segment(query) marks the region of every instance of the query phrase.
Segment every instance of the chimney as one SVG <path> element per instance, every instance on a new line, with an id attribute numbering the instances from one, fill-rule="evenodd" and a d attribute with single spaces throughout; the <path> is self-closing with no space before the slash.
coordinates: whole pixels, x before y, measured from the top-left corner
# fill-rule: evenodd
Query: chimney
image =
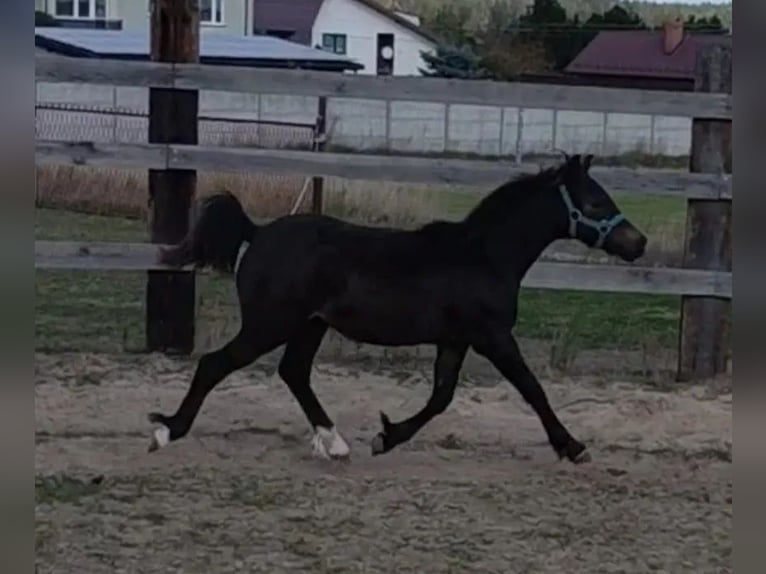
<path id="1" fill-rule="evenodd" d="M 668 55 L 672 54 L 680 45 L 684 38 L 684 29 L 683 22 L 679 16 L 674 20 L 670 21 L 666 21 L 663 27 L 663 49 L 665 54 Z"/>

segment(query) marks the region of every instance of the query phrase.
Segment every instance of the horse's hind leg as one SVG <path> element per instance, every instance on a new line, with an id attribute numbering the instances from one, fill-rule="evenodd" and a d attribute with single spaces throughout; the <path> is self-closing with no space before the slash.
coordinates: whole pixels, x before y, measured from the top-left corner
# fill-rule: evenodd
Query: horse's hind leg
<path id="1" fill-rule="evenodd" d="M 324 458 L 348 458 L 350 451 L 348 445 L 337 431 L 333 422 L 327 414 L 310 385 L 311 370 L 313 361 L 328 327 L 321 319 L 316 318 L 311 320 L 298 330 L 288 341 L 278 368 L 279 375 L 285 382 L 305 414 L 315 433 L 312 442 L 314 455 Z"/>
<path id="2" fill-rule="evenodd" d="M 453 398 L 459 375 L 467 350 L 467 345 L 455 344 L 448 346 L 439 346 L 434 368 L 434 377 L 432 393 L 424 408 L 410 418 L 398 423 L 391 423 L 387 416 L 381 412 L 381 421 L 384 429 L 372 440 L 372 455 L 378 455 L 389 451 L 399 444 L 407 441 L 432 419 L 446 410 Z"/>
<path id="3" fill-rule="evenodd" d="M 157 413 L 150 413 L 149 418 L 150 422 L 160 425 L 154 432 L 149 451 L 153 451 L 185 436 L 189 431 L 207 395 L 227 376 L 233 372 L 244 367 L 253 362 L 260 356 L 279 346 L 283 341 L 266 340 L 252 331 L 243 328 L 232 340 L 220 349 L 203 355 L 199 360 L 191 384 L 176 413 L 170 417 Z"/>

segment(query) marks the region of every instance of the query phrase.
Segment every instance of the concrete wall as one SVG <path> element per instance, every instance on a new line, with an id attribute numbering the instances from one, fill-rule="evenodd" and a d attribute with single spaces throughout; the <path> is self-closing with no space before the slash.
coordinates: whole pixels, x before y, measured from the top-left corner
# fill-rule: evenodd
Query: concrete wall
<path id="1" fill-rule="evenodd" d="M 685 118 L 631 114 L 612 114 L 531 108 L 497 107 L 396 101 L 392 102 L 335 98 L 328 105 L 328 125 L 331 143 L 355 149 L 388 149 L 392 151 L 419 153 L 453 152 L 492 156 L 545 153 L 556 147 L 571 152 L 590 152 L 603 155 L 617 155 L 636 152 L 676 156 L 689 154 L 691 142 L 691 120 Z"/>
<path id="2" fill-rule="evenodd" d="M 541 109 L 429 103 L 331 98 L 328 103 L 328 132 L 330 144 L 358 150 L 387 150 L 414 153 L 434 153 L 451 152 L 492 156 L 505 155 L 545 153 L 556 147 L 571 152 L 590 152 L 605 155 L 639 152 L 675 156 L 689 154 L 691 139 L 691 120 L 685 118 L 631 114 L 613 114 Z M 309 97 L 201 91 L 200 113 L 207 116 L 314 123 L 317 111 L 317 98 Z M 146 89 L 74 84 L 41 84 L 37 88 L 37 102 L 65 103 L 148 112 L 148 93 Z M 78 138 L 87 136 L 88 114 L 78 114 Z M 67 133 L 62 126 L 49 126 L 48 134 L 55 128 L 65 138 Z M 145 141 L 145 135 L 136 132 L 130 136 L 133 141 Z M 62 122 L 62 113 L 45 118 L 50 122 Z"/>
<path id="3" fill-rule="evenodd" d="M 394 33 L 394 75 L 421 75 L 418 69 L 425 66 L 420 54 L 421 51 L 434 51 L 434 45 L 410 30 L 385 17 L 378 12 L 354 0 L 324 0 L 316 18 L 312 32 L 312 45 L 322 45 L 322 34 L 346 34 L 347 55 L 365 66 L 358 74 L 375 74 L 377 57 L 377 33 Z"/>

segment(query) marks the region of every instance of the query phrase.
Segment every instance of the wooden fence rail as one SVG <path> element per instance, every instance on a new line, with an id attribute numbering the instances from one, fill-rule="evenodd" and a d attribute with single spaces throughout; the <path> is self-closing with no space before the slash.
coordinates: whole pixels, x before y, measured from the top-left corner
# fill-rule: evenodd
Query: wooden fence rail
<path id="1" fill-rule="evenodd" d="M 174 62 L 133 62 L 36 56 L 36 81 L 145 86 L 168 102 L 188 98 L 189 121 L 196 123 L 196 90 L 208 90 L 316 96 L 322 105 L 331 97 L 416 101 L 424 102 L 680 116 L 693 119 L 691 172 L 594 166 L 592 173 L 609 191 L 669 195 L 689 200 L 683 269 L 582 263 L 538 261 L 523 280 L 526 287 L 680 295 L 683 299 L 679 338 L 679 379 L 709 377 L 725 370 L 732 289 L 731 256 L 731 117 L 731 47 L 704 46 L 698 55 L 696 93 L 419 78 L 359 76 L 291 70 L 273 70 L 198 65 L 193 52 L 184 57 L 166 57 Z M 168 181 L 177 174 L 205 171 L 268 171 L 308 176 L 472 186 L 481 192 L 518 175 L 539 171 L 538 165 L 511 162 L 261 149 L 199 147 L 191 133 L 177 138 L 169 131 L 154 134 L 149 144 L 97 144 L 90 142 L 36 141 L 36 163 L 157 170 Z M 107 244 L 36 241 L 36 267 L 47 269 L 105 269 L 167 274 L 170 270 L 156 264 L 156 248 L 163 238 L 153 233 L 152 244 Z M 183 287 L 184 308 L 170 318 L 168 340 L 189 341 L 189 289 Z M 169 41 L 170 31 L 158 25 L 153 28 L 153 42 Z M 186 29 L 197 20 L 180 18 L 176 25 Z M 167 10 L 169 0 L 157 0 L 155 10 Z M 178 213 L 184 224 L 176 226 L 175 235 L 185 228 L 187 213 Z M 187 12 L 196 10 L 196 2 L 181 2 Z M 185 29 L 189 47 L 197 40 Z M 321 201 L 321 185 L 316 185 L 314 196 Z M 164 298 L 170 297 L 172 289 L 164 289 Z M 152 21 L 162 22 L 157 12 Z M 173 218 L 166 209 L 164 217 Z"/>
<path id="2" fill-rule="evenodd" d="M 41 165 L 48 164 L 122 168 L 179 169 L 194 169 L 202 171 L 262 171 L 309 176 L 321 176 L 378 181 L 474 186 L 478 192 L 490 190 L 475 187 L 496 185 L 519 175 L 537 173 L 540 165 L 507 161 L 467 160 L 362 154 L 300 151 L 292 150 L 180 145 L 74 142 L 38 140 L 36 144 L 36 162 Z M 592 173 L 610 192 L 631 192 L 713 200 L 732 197 L 731 177 L 722 173 L 690 173 L 676 170 L 593 166 Z"/>
<path id="3" fill-rule="evenodd" d="M 299 70 L 263 69 L 195 64 L 169 64 L 99 59 L 69 59 L 41 54 L 36 56 L 36 81 L 41 82 L 60 82 L 225 91 L 304 96 L 373 99 L 493 106 L 545 108 L 563 110 L 679 116 L 689 118 L 732 119 L 732 99 L 730 94 L 697 93 L 508 82 L 411 77 L 351 75 Z"/>
<path id="4" fill-rule="evenodd" d="M 611 265 L 538 261 L 530 270 L 521 284 L 526 287 L 549 289 L 568 289 L 575 288 L 579 290 L 681 295 L 731 298 L 731 273 L 726 272 L 627 265 Z M 166 270 L 171 268 L 157 262 L 158 245 L 145 243 L 79 242 L 63 241 L 35 241 L 36 267 L 40 269 L 132 271 Z"/>

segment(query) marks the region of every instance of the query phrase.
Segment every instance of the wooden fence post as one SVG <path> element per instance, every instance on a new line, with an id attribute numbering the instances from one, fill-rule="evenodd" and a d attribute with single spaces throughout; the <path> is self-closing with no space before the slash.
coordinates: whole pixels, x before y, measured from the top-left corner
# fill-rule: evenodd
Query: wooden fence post
<path id="1" fill-rule="evenodd" d="M 191 271 L 156 271 L 148 271 L 146 298 L 146 341 L 148 350 L 189 355 L 194 349 L 195 289 L 195 274 Z M 180 241 L 188 231 L 191 207 L 196 191 L 196 170 L 181 170 L 175 169 L 155 170 L 149 169 L 150 239 L 152 243 L 174 244 Z M 199 61 L 199 23 L 198 0 L 151 0 L 151 61 L 193 64 Z M 166 88 L 149 88 L 149 143 L 198 144 L 198 90 Z"/>
<path id="2" fill-rule="evenodd" d="M 323 96 L 318 98 L 318 112 L 314 135 L 315 140 L 313 147 L 315 151 L 321 152 L 326 148 L 327 110 L 327 97 Z M 321 214 L 323 210 L 323 201 L 324 181 L 324 177 L 312 177 L 312 213 L 317 214 Z"/>
<path id="3" fill-rule="evenodd" d="M 677 379 L 682 382 L 707 378 L 726 371 L 730 340 L 731 308 L 730 300 L 711 297 L 682 296 Z M 730 199 L 711 200 L 689 199 L 687 208 L 686 237 L 683 267 L 731 272 L 732 248 L 731 228 L 732 208 Z M 692 137 L 690 171 L 700 173 L 732 173 L 732 122 L 728 120 L 715 120 L 695 118 L 692 125 Z M 732 47 L 720 45 L 709 45 L 700 49 L 697 55 L 695 91 L 732 93 Z"/>

